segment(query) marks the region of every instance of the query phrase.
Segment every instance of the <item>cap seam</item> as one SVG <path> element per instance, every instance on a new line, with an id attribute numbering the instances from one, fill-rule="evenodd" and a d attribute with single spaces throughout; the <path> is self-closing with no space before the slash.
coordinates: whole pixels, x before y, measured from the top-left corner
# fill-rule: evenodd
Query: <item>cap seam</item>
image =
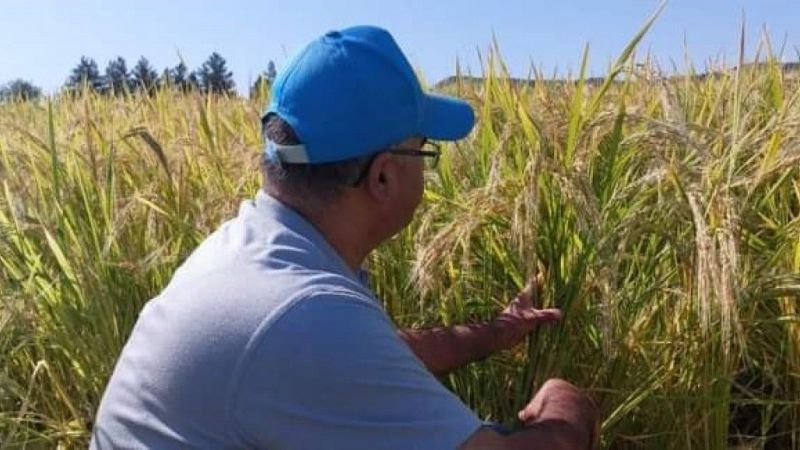
<path id="1" fill-rule="evenodd" d="M 280 90 L 274 101 L 275 101 L 275 112 L 280 114 L 280 112 L 284 109 L 283 98 L 283 94 L 286 83 L 290 77 L 296 70 L 299 65 L 298 63 L 309 50 L 311 46 L 307 46 L 293 59 L 292 63 L 285 74 L 281 78 L 281 84 L 279 88 Z M 305 144 L 299 130 L 294 129 L 295 133 L 297 134 L 300 141 Z M 286 119 L 284 116 L 280 118 Z M 294 124 L 292 128 L 296 128 Z"/>

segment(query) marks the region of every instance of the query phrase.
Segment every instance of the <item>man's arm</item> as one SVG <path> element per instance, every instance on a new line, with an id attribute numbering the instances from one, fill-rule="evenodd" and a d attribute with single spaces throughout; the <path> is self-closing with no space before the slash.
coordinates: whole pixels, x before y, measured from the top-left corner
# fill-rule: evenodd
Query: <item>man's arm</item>
<path id="1" fill-rule="evenodd" d="M 518 294 L 498 317 L 488 322 L 440 327 L 429 329 L 403 329 L 398 331 L 399 335 L 431 372 L 438 376 L 442 376 L 455 369 L 464 365 L 487 357 L 495 352 L 513 347 L 519 343 L 538 325 L 556 322 L 562 316 L 558 309 L 535 309 L 541 278 L 533 278 L 523 291 Z"/>
<path id="2" fill-rule="evenodd" d="M 403 329 L 398 331 L 399 335 L 409 346 L 414 353 L 434 375 L 442 376 L 457 368 L 474 361 L 480 360 L 497 351 L 507 348 L 501 343 L 506 340 L 502 335 L 510 333 L 510 329 L 493 322 L 484 322 L 475 324 L 440 327 L 429 329 Z"/>

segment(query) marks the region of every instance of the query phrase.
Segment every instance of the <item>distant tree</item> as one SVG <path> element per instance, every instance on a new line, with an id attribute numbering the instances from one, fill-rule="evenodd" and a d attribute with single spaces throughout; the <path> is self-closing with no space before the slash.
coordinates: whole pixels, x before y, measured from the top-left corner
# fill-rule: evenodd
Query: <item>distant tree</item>
<path id="1" fill-rule="evenodd" d="M 66 87 L 74 91 L 81 89 L 85 83 L 88 89 L 99 91 L 103 89 L 104 80 L 100 73 L 96 62 L 91 58 L 82 56 L 78 65 L 73 70 L 67 81 Z"/>
<path id="2" fill-rule="evenodd" d="M 182 61 L 172 69 L 165 69 L 160 80 L 160 84 L 164 85 L 168 83 L 172 86 L 185 92 L 196 87 L 190 85 L 190 75 L 187 66 Z"/>
<path id="3" fill-rule="evenodd" d="M 250 88 L 250 98 L 253 98 L 258 95 L 261 96 L 266 96 L 266 94 L 270 89 L 278 76 L 278 72 L 275 68 L 275 62 L 270 60 L 266 70 L 260 73 L 253 84 Z"/>
<path id="4" fill-rule="evenodd" d="M 268 63 L 266 74 L 266 77 L 271 86 L 277 76 L 277 73 L 276 69 L 275 64 L 271 59 Z"/>
<path id="5" fill-rule="evenodd" d="M 161 87 L 173 86 L 175 85 L 173 77 L 172 70 L 166 67 L 162 72 L 157 81 L 157 85 Z"/>
<path id="6" fill-rule="evenodd" d="M 233 94 L 235 87 L 232 72 L 227 69 L 225 60 L 219 53 L 213 52 L 201 67 L 198 72 L 198 76 L 201 86 L 205 92 L 211 92 L 219 94 Z"/>
<path id="7" fill-rule="evenodd" d="M 142 56 L 132 70 L 132 75 L 134 87 L 137 91 L 143 91 L 149 93 L 153 93 L 157 86 L 158 74 L 152 67 L 147 59 L 143 56 Z"/>
<path id="8" fill-rule="evenodd" d="M 176 86 L 184 90 L 186 89 L 188 80 L 188 69 L 184 62 L 180 61 L 171 72 L 172 74 L 173 80 Z"/>
<path id="9" fill-rule="evenodd" d="M 105 90 L 109 93 L 115 95 L 121 95 L 127 90 L 132 90 L 132 82 L 131 75 L 127 68 L 126 62 L 122 57 L 118 57 L 115 59 L 108 62 L 105 71 Z"/>
<path id="10" fill-rule="evenodd" d="M 266 93 L 269 92 L 271 85 L 267 72 L 261 72 L 257 77 L 255 81 L 252 85 L 249 92 L 250 98 L 262 97 L 266 96 Z"/>
<path id="11" fill-rule="evenodd" d="M 268 63 L 267 70 L 260 73 L 253 84 L 250 89 L 250 97 L 253 98 L 257 96 L 266 96 L 275 80 L 277 76 L 275 64 L 271 59 Z"/>
<path id="12" fill-rule="evenodd" d="M 0 101 L 4 101 L 16 99 L 25 100 L 37 100 L 41 95 L 41 89 L 30 82 L 22 79 L 15 79 L 0 87 Z"/>
<path id="13" fill-rule="evenodd" d="M 197 90 L 201 89 L 200 77 L 197 70 L 191 72 L 187 78 L 186 85 L 187 90 Z"/>

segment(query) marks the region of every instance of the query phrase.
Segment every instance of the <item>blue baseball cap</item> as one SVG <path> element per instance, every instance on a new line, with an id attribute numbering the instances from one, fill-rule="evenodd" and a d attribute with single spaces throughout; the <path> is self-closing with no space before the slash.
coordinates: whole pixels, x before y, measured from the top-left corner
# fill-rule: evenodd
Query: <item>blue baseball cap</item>
<path id="1" fill-rule="evenodd" d="M 272 86 L 271 101 L 265 114 L 276 114 L 292 127 L 299 139 L 301 145 L 281 145 L 268 141 L 265 150 L 268 157 L 289 163 L 304 163 L 315 164 L 340 161 L 373 154 L 413 136 L 419 136 L 434 140 L 457 140 L 467 136 L 474 124 L 474 114 L 470 105 L 463 100 L 424 92 L 410 64 L 389 32 L 376 26 L 359 26 L 337 31 L 331 31 L 311 43 L 300 52 L 279 75 Z"/>

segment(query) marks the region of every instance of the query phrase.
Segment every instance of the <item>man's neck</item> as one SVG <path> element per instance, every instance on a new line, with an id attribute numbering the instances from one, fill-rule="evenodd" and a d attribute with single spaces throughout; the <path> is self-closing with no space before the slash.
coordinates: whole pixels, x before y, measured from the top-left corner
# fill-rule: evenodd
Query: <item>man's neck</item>
<path id="1" fill-rule="evenodd" d="M 269 194 L 294 210 L 315 227 L 354 273 L 358 272 L 369 253 L 379 244 L 370 239 L 369 225 L 363 223 L 363 214 L 354 213 L 347 205 L 338 204 L 323 208 L 309 208 L 301 202 L 284 195 L 269 192 Z"/>
<path id="2" fill-rule="evenodd" d="M 347 218 L 341 216 L 337 217 L 330 214 L 322 214 L 318 217 L 309 217 L 308 219 L 321 233 L 354 273 L 358 272 L 366 258 L 374 247 L 365 237 L 366 233 L 359 227 L 349 222 Z"/>

